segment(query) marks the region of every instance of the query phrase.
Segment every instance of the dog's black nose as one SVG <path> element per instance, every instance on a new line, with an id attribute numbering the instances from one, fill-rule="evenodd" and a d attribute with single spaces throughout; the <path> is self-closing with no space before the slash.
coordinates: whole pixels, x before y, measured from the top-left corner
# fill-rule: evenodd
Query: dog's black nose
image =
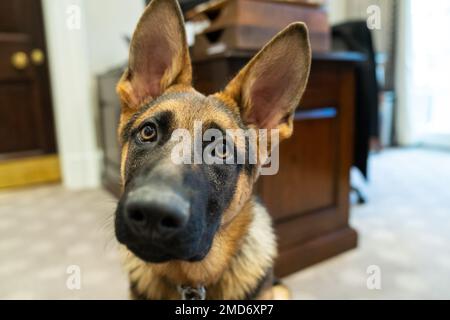
<path id="1" fill-rule="evenodd" d="M 168 238 L 184 228 L 188 222 L 189 214 L 188 207 L 181 201 L 176 201 L 176 199 L 168 202 L 164 201 L 157 201 L 153 199 L 135 197 L 128 200 L 125 207 L 125 220 L 132 232 L 139 238 Z"/>

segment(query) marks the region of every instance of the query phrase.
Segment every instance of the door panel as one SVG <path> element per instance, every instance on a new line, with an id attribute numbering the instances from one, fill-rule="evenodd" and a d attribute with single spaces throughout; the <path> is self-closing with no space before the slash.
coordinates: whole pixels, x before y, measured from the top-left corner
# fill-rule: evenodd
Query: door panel
<path id="1" fill-rule="evenodd" d="M 60 180 L 60 172 L 58 158 L 56 154 L 56 147 L 49 81 L 41 3 L 39 0 L 1 0 L 0 5 L 0 188 L 10 187 L 45 182 L 56 181 Z M 40 60 L 31 58 L 36 49 L 40 51 Z"/>
<path id="2" fill-rule="evenodd" d="M 2 13 L 0 13 L 1 18 L 0 21 L 0 29 L 2 32 L 15 33 L 20 33 L 26 31 L 27 24 L 26 15 L 21 14 L 24 7 L 28 5 L 29 1 L 24 0 L 20 0 L 14 1 L 5 0 L 1 1 L 0 8 Z"/>
<path id="3" fill-rule="evenodd" d="M 0 159 L 22 158 L 32 155 L 40 155 L 51 154 L 56 152 L 53 120 L 47 63 L 45 59 L 46 53 L 41 4 L 39 0 L 2 0 L 0 4 L 0 150 Z M 42 50 L 44 59 L 41 63 L 34 63 L 30 53 L 35 49 Z"/>
<path id="4" fill-rule="evenodd" d="M 29 110 L 32 105 L 32 97 L 29 93 L 33 89 L 29 82 L 8 84 L 0 86 L 0 113 L 2 116 L 0 119 L 0 136 L 7 138 L 2 140 L 1 153 L 18 153 L 28 151 L 37 150 L 39 145 L 39 137 L 35 134 L 37 127 L 33 110 Z"/>
<path id="5" fill-rule="evenodd" d="M 33 68 L 27 67 L 21 70 L 16 69 L 13 65 L 13 61 L 12 61 L 14 54 L 25 54 L 30 51 L 30 37 L 26 35 L 18 34 L 14 34 L 0 33 L 0 41 L 1 45 L 0 54 L 0 80 L 2 85 L 10 81 L 25 80 L 34 79 L 35 77 Z M 26 56 L 27 61 L 30 59 Z M 26 62 L 28 64 L 30 63 Z"/>

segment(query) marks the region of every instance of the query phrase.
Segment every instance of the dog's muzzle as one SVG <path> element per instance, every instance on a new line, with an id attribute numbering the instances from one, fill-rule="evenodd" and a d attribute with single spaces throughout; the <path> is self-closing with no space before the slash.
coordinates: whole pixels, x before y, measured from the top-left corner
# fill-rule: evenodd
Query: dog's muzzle
<path id="1" fill-rule="evenodd" d="M 199 261 L 204 258 L 209 251 L 217 228 L 208 209 L 208 194 L 207 181 L 202 173 L 182 167 L 175 167 L 168 161 L 162 161 L 158 165 L 151 168 L 144 168 L 129 181 L 120 200 L 116 211 L 115 222 L 116 239 L 138 257 L 147 262 L 159 263 L 172 260 Z"/>
<path id="2" fill-rule="evenodd" d="M 125 203 L 124 210 L 124 220 L 135 237 L 139 239 L 147 240 L 169 239 L 185 227 L 189 219 L 190 213 L 190 205 L 183 197 L 171 190 L 157 189 L 156 187 L 150 186 L 143 186 L 130 192 Z"/>

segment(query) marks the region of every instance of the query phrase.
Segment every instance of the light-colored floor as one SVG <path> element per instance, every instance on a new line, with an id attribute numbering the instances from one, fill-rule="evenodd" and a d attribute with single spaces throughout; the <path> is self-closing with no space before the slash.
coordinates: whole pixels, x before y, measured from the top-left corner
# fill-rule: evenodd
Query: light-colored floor
<path id="1" fill-rule="evenodd" d="M 371 182 L 368 192 L 370 202 L 366 205 L 353 207 L 351 223 L 359 233 L 359 248 L 290 276 L 283 280 L 293 291 L 296 299 L 384 299 L 450 298 L 450 153 L 426 150 L 390 150 L 371 157 Z M 125 274 L 121 270 L 115 247 L 111 217 L 115 206 L 114 199 L 102 190 L 70 192 L 59 186 L 46 186 L 11 192 L 0 192 L 0 299 L 127 299 L 127 283 Z M 381 290 L 370 290 L 367 286 L 367 268 L 374 266 L 381 272 Z M 74 274 L 70 266 L 75 266 L 81 271 L 81 290 L 69 290 Z"/>
<path id="2" fill-rule="evenodd" d="M 450 152 L 411 150 L 391 150 L 372 156 L 370 163 L 371 182 L 368 190 L 369 200 L 368 204 L 363 206 L 353 206 L 351 214 L 351 225 L 359 232 L 359 248 L 291 276 L 286 279 L 298 299 L 450 299 Z M 381 290 L 368 290 L 367 285 L 368 276 L 367 269 L 371 266 L 378 266 L 381 276 Z"/>

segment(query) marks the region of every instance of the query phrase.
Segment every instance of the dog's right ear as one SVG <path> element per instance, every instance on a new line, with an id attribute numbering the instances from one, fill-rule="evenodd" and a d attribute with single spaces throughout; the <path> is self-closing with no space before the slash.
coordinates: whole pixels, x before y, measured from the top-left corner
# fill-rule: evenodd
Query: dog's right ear
<path id="1" fill-rule="evenodd" d="M 237 104 L 242 119 L 246 125 L 262 129 L 279 129 L 280 141 L 289 137 L 293 134 L 293 125 L 294 113 L 306 88 L 311 66 L 311 50 L 308 30 L 305 24 L 300 22 L 291 24 L 272 39 L 238 74 L 227 86 L 223 92 L 224 96 L 232 99 Z"/>
<path id="2" fill-rule="evenodd" d="M 131 40 L 128 68 L 117 86 L 117 91 L 125 107 L 134 109 L 146 102 L 159 96 L 170 87 L 177 84 L 191 85 L 192 74 L 191 65 L 184 26 L 184 22 L 180 7 L 176 0 L 153 0 L 147 7 L 142 15 Z"/>

